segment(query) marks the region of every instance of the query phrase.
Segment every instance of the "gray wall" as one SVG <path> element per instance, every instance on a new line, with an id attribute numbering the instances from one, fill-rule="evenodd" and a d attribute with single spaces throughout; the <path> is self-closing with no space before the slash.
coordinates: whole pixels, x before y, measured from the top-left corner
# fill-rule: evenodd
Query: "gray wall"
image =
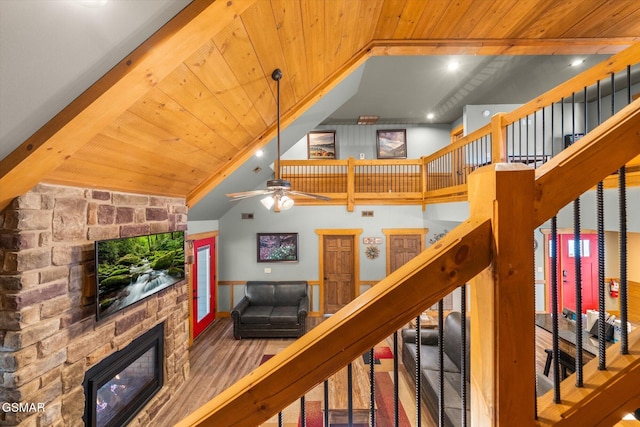
<path id="1" fill-rule="evenodd" d="M 449 144 L 451 127 L 447 125 L 420 125 L 398 124 L 387 124 L 383 125 L 326 125 L 318 126 L 315 130 L 336 130 L 337 159 L 346 159 L 351 157 L 359 159 L 362 152 L 365 159 L 376 159 L 376 130 L 381 129 L 406 129 L 407 135 L 407 159 L 414 159 L 429 155 Z M 307 140 L 305 136 L 281 157 L 285 160 L 302 160 L 307 159 Z"/>
<path id="2" fill-rule="evenodd" d="M 348 212 L 345 206 L 295 206 L 290 210 L 277 213 L 267 210 L 260 204 L 259 199 L 253 199 L 233 208 L 220 222 L 219 246 L 222 248 L 219 254 L 219 279 L 223 281 L 266 280 L 319 280 L 319 237 L 315 229 L 363 229 L 359 238 L 360 246 L 360 280 L 377 281 L 386 276 L 386 259 L 385 242 L 379 246 L 380 256 L 374 260 L 367 259 L 364 253 L 365 246 L 362 242 L 362 237 L 385 237 L 381 229 L 392 228 L 423 228 L 424 222 L 420 206 L 356 206 L 355 212 Z M 256 258 L 256 235 L 260 232 L 299 232 L 299 263 L 257 263 Z M 254 213 L 254 220 L 243 220 L 240 215 L 244 212 Z M 374 210 L 374 217 L 361 217 L 362 210 Z M 265 273 L 264 268 L 271 268 L 271 273 Z"/>

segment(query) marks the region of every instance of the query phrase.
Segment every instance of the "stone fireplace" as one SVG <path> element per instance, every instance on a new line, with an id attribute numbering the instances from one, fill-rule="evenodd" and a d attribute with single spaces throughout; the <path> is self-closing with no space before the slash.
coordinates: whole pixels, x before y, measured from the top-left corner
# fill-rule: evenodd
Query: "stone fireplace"
<path id="1" fill-rule="evenodd" d="M 83 385 L 85 374 L 102 361 L 121 350 L 159 324 L 164 324 L 163 386 L 130 421 L 131 426 L 153 424 L 154 417 L 188 375 L 189 300 L 188 280 L 180 282 L 98 323 L 95 313 L 94 241 L 104 239 L 173 231 L 186 230 L 187 208 L 184 199 L 151 196 L 81 188 L 40 184 L 26 194 L 15 199 L 0 215 L 0 402 L 32 403 L 36 411 L 0 413 L 0 422 L 4 425 L 51 425 L 84 426 L 85 394 Z"/>

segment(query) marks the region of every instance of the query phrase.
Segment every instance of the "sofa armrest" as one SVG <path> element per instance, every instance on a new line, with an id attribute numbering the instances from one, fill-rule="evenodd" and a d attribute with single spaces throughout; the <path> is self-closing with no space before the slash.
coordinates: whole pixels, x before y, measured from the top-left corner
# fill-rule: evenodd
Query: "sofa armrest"
<path id="1" fill-rule="evenodd" d="M 308 312 L 309 301 L 307 296 L 306 296 L 302 298 L 301 299 L 298 306 L 298 320 L 301 321 L 307 318 Z"/>
<path id="2" fill-rule="evenodd" d="M 247 297 L 243 297 L 240 301 L 233 309 L 231 313 L 232 318 L 235 319 L 239 320 L 243 312 L 249 307 L 250 303 L 249 299 Z"/>
<path id="3" fill-rule="evenodd" d="M 420 332 L 420 343 L 423 345 L 431 345 L 433 346 L 438 345 L 438 329 L 422 329 Z M 402 338 L 403 342 L 408 343 L 416 343 L 416 330 L 407 328 L 402 330 Z"/>

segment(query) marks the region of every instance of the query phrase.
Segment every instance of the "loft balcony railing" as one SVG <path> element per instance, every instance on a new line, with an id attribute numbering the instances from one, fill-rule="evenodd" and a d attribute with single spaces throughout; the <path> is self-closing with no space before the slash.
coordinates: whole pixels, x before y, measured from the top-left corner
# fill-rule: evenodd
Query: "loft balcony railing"
<path id="1" fill-rule="evenodd" d="M 356 204 L 390 203 L 403 204 L 423 204 L 424 182 L 423 165 L 421 159 L 407 160 L 355 160 L 351 158 L 345 160 L 328 160 L 306 161 L 285 160 L 281 161 L 281 176 L 291 182 L 292 187 L 299 191 L 323 194 L 329 196 L 334 204 L 346 204 L 350 212 Z M 295 203 L 312 204 L 317 203 L 310 199 L 298 198 Z"/>
<path id="2" fill-rule="evenodd" d="M 640 155 L 640 100 L 633 101 L 633 69 L 640 58 L 640 45 L 636 45 L 557 89 L 558 102 L 547 93 L 509 115 L 494 116 L 486 138 L 480 130 L 422 162 L 422 185 L 426 185 L 428 173 L 439 173 L 457 195 L 463 192 L 470 202 L 470 218 L 393 273 L 184 420 L 181 425 L 257 426 L 300 398 L 301 425 L 305 425 L 305 392 L 316 386 L 327 387 L 326 379 L 390 336 L 395 356 L 399 356 L 397 331 L 434 304 L 457 288 L 470 290 L 470 353 L 463 352 L 461 360 L 470 359 L 470 379 L 459 409 L 459 425 L 613 425 L 640 406 L 640 328 L 631 332 L 626 328 L 630 310 L 638 316 L 639 297 L 629 295 L 627 221 L 638 216 L 637 203 L 628 203 L 627 167 Z M 599 357 L 583 365 L 581 341 L 576 338 L 575 373 L 563 381 L 559 378 L 560 366 L 557 325 L 554 320 L 551 354 L 554 371 L 551 390 L 537 399 L 539 373 L 535 367 L 535 312 L 533 231 L 550 220 L 551 260 L 555 258 L 557 214 L 569 204 L 573 214 L 574 241 L 580 242 L 582 208 L 579 201 L 585 193 L 596 193 L 598 225 L 599 305 L 604 303 L 604 266 L 611 267 L 602 245 L 605 228 L 604 181 L 616 179 L 615 204 L 607 203 L 607 216 L 618 218 L 619 250 L 612 256 L 619 263 L 621 340 L 605 350 L 604 332 L 599 333 Z M 612 92 L 614 97 L 623 92 L 627 106 L 616 106 L 607 119 L 597 113 L 597 126 L 585 126 L 583 133 L 571 126 L 570 135 L 585 134 L 557 152 L 547 150 L 545 141 L 554 141 L 547 132 L 535 131 L 526 151 L 526 138 L 513 139 L 513 126 L 546 109 L 565 111 L 565 98 L 574 101 L 576 88 L 622 71 L 628 86 Z M 551 267 L 550 313 L 559 313 L 557 294 L 560 279 Z M 438 424 L 444 424 L 445 400 L 442 370 L 440 374 Z M 422 425 L 420 381 L 416 381 L 415 425 Z M 376 425 L 375 391 L 372 387 L 368 425 Z M 582 253 L 579 243 L 573 249 L 578 278 Z M 576 312 L 581 313 L 581 286 L 575 286 Z M 575 328 L 582 331 L 581 316 L 577 315 Z M 490 146 L 492 164 L 487 164 L 485 156 Z M 525 165 L 504 165 L 526 158 Z M 446 190 L 442 187 L 428 190 L 427 195 Z M 460 306 L 466 311 L 464 292 Z M 604 316 L 604 305 L 600 305 L 600 316 Z M 541 123 L 532 119 L 532 127 Z M 415 355 L 419 367 L 420 352 Z"/>

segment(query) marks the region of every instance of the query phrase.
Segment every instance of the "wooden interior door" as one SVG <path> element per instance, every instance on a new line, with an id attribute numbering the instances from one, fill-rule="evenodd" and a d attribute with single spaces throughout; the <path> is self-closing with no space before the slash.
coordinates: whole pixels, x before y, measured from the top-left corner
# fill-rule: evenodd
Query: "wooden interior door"
<path id="1" fill-rule="evenodd" d="M 323 238 L 323 279 L 324 301 L 324 314 L 332 314 L 336 312 L 355 298 L 355 291 L 354 278 L 355 276 L 354 265 L 355 254 L 354 249 L 354 236 L 350 235 L 325 235 Z"/>
<path id="2" fill-rule="evenodd" d="M 389 244 L 390 252 L 389 256 L 390 264 L 390 272 L 392 272 L 416 256 L 421 252 L 421 236 L 418 234 L 402 234 L 398 235 L 389 235 Z"/>

